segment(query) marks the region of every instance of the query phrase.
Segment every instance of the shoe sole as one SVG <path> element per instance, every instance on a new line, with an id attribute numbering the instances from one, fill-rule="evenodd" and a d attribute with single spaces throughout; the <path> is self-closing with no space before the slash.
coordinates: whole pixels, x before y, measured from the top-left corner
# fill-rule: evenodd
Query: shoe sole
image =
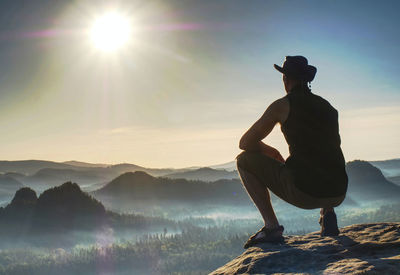
<path id="1" fill-rule="evenodd" d="M 268 240 L 263 240 L 261 239 L 256 241 L 252 241 L 249 243 L 248 244 L 246 243 L 243 248 L 246 249 L 250 247 L 255 246 L 259 244 L 280 244 L 284 243 L 284 238 L 283 236 L 280 238 Z"/>

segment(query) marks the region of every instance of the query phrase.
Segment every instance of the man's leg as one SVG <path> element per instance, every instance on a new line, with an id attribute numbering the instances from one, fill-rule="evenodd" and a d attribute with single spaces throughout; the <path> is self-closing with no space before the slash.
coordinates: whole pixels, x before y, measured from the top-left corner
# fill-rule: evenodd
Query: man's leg
<path id="1" fill-rule="evenodd" d="M 271 203 L 269 191 L 254 175 L 237 166 L 237 168 L 243 184 L 249 195 L 260 212 L 264 221 L 266 228 L 275 228 L 279 227 L 279 223 L 276 216 Z"/>
<path id="2" fill-rule="evenodd" d="M 337 223 L 337 218 L 333 207 L 328 207 L 330 208 L 321 208 L 320 215 L 321 213 L 319 222 L 321 226 L 321 230 L 320 232 L 321 236 L 338 236 L 340 232 Z"/>
<path id="3" fill-rule="evenodd" d="M 334 208 L 332 207 L 328 208 L 322 208 L 321 207 L 320 214 L 323 215 L 328 212 L 334 212 Z"/>

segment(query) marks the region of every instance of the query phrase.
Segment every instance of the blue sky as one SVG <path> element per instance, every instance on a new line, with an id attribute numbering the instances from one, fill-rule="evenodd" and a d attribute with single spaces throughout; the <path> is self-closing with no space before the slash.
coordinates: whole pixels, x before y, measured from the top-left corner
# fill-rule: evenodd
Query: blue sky
<path id="1" fill-rule="evenodd" d="M 393 1 L 117 1 L 113 2 L 73 1 L 42 1 L 2 1 L 0 17 L 0 61 L 0 125 L 4 132 L 0 137 L 1 146 L 0 153 L 3 159 L 49 159 L 59 161 L 74 159 L 85 161 L 113 163 L 128 162 L 155 167 L 177 167 L 214 164 L 232 160 L 239 153 L 238 142 L 240 137 L 274 100 L 285 95 L 280 74 L 273 69 L 273 63 L 281 64 L 286 55 L 305 55 L 318 69 L 311 91 L 329 100 L 338 111 L 343 152 L 347 161 L 355 159 L 371 160 L 397 158 L 400 154 L 400 98 L 398 78 L 400 54 L 398 48 L 400 37 L 398 12 L 400 3 Z M 110 9 L 119 11 L 132 18 L 136 29 L 132 45 L 111 56 L 95 52 L 88 42 L 86 30 L 95 18 Z M 287 146 L 277 126 L 265 142 L 278 148 L 284 156 L 288 155 Z"/>

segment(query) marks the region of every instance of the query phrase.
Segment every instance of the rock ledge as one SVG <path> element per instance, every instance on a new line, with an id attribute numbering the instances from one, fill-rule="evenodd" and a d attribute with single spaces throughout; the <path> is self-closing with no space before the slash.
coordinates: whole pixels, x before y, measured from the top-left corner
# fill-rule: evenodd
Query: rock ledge
<path id="1" fill-rule="evenodd" d="M 341 234 L 337 237 L 320 237 L 319 232 L 315 232 L 300 236 L 285 236 L 285 244 L 280 245 L 264 244 L 249 248 L 242 254 L 210 274 L 216 275 L 221 274 L 272 274 L 277 273 L 328 274 L 400 274 L 400 223 L 376 223 L 374 224 L 358 224 L 341 228 Z"/>

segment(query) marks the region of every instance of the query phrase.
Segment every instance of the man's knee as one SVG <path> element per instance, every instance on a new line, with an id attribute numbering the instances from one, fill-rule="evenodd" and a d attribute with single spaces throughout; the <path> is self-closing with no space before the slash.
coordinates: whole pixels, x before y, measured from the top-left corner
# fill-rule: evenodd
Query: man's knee
<path id="1" fill-rule="evenodd" d="M 248 156 L 248 152 L 244 151 L 241 152 L 241 153 L 236 156 L 236 163 L 237 167 L 243 168 L 245 166 L 246 158 L 247 154 Z"/>

